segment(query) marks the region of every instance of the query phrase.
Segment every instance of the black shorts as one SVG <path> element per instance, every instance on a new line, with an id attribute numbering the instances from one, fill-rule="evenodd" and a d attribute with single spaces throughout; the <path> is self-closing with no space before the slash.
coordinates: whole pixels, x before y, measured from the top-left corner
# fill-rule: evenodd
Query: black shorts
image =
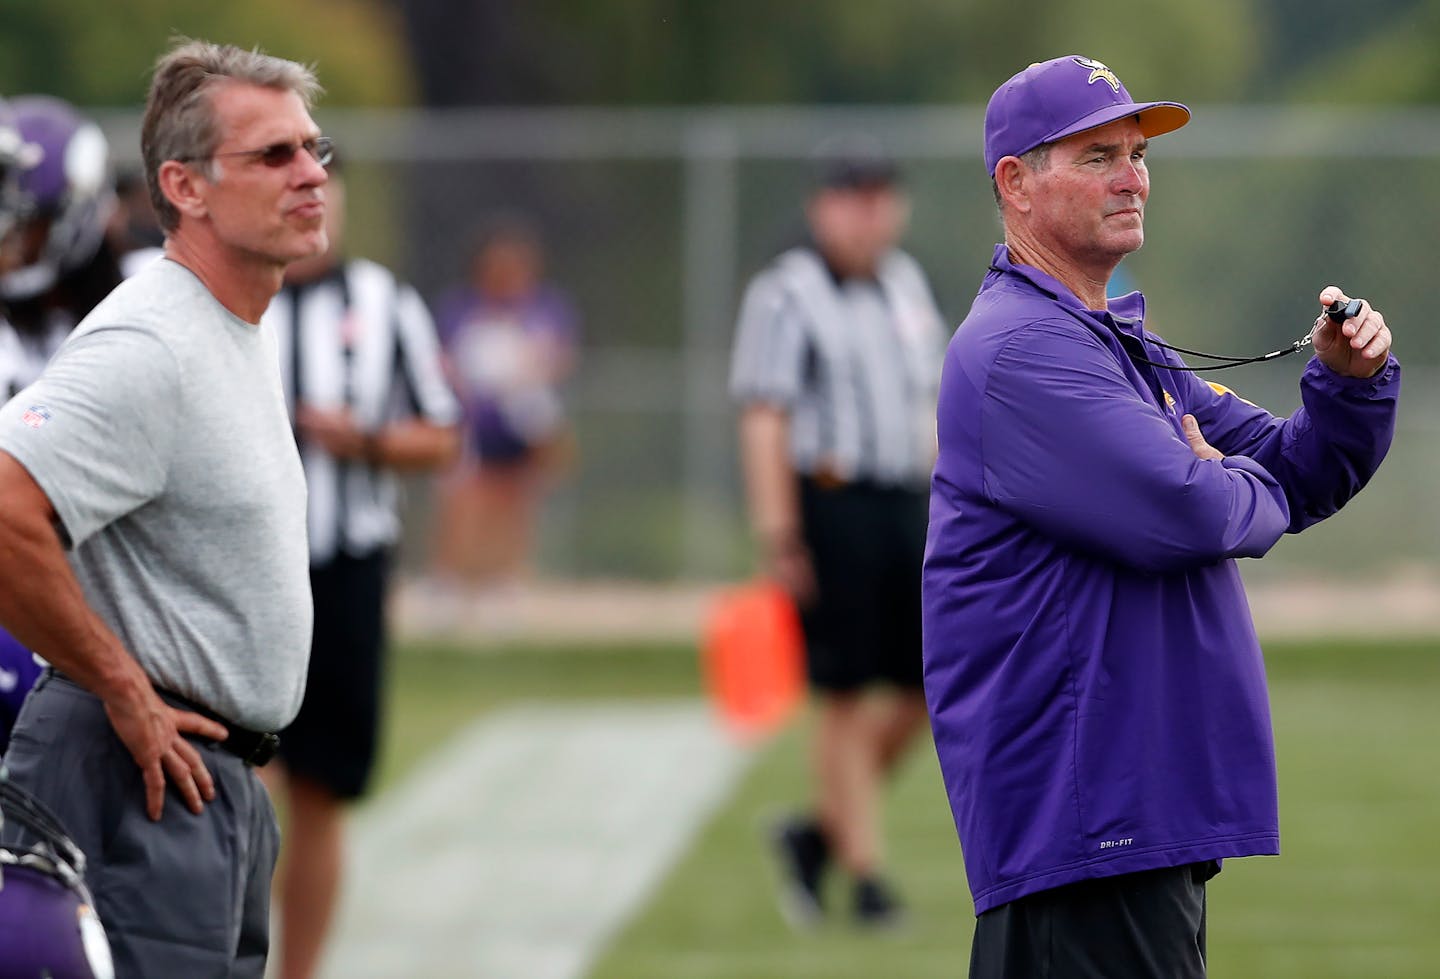
<path id="1" fill-rule="evenodd" d="M 1206 882 L 1219 872 L 1218 862 L 1208 862 L 1095 879 L 1039 892 L 982 913 L 977 919 L 971 957 L 970 979 L 1005 979 L 1053 976 L 1068 979 L 1203 979 L 1206 975 Z"/>
<path id="2" fill-rule="evenodd" d="M 873 683 L 887 683 L 915 690 L 922 688 L 921 615 L 921 574 L 928 518 L 928 493 L 868 484 L 845 484 L 829 489 L 810 479 L 801 479 L 801 511 L 805 540 L 813 561 L 818 591 L 816 602 L 800 611 L 807 647 L 807 668 L 811 686 L 822 691 L 851 692 Z"/>
<path id="3" fill-rule="evenodd" d="M 365 794 L 377 752 L 383 667 L 385 589 L 388 575 L 388 556 L 379 554 L 362 558 L 339 556 L 327 564 L 312 567 L 310 575 L 314 605 L 314 629 L 305 697 L 296 719 L 280 735 L 280 757 L 290 771 L 319 783 L 344 800 Z"/>

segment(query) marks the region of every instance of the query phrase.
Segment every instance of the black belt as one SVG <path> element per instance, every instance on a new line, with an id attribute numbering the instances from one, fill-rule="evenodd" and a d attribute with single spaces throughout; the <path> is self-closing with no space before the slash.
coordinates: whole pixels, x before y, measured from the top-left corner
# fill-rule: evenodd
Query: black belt
<path id="1" fill-rule="evenodd" d="M 235 724 L 205 707 L 171 691 L 156 687 L 157 693 L 174 706 L 198 714 L 221 724 L 227 729 L 228 735 L 226 740 L 215 742 L 220 748 L 244 761 L 248 765 L 262 767 L 275 757 L 281 740 L 277 733 L 253 731 Z"/>

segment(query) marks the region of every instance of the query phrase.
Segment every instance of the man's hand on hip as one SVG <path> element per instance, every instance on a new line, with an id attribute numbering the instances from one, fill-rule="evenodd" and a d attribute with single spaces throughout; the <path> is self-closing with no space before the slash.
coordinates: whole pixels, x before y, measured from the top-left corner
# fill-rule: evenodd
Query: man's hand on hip
<path id="1" fill-rule="evenodd" d="M 214 783 L 197 750 L 184 736 L 189 734 L 221 742 L 229 735 L 223 725 L 200 715 L 169 707 L 147 683 L 132 695 L 104 700 L 105 710 L 112 726 L 142 771 L 145 787 L 147 813 L 152 820 L 159 820 L 163 810 L 167 774 L 190 810 L 197 814 L 203 811 L 203 803 L 214 800 Z"/>

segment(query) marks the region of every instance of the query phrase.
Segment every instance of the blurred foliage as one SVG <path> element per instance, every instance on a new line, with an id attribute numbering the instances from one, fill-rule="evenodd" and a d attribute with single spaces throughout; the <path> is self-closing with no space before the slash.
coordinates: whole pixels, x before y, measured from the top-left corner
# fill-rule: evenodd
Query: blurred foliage
<path id="1" fill-rule="evenodd" d="M 1413 5 L 1390 23 L 1386 29 L 1358 42 L 1342 28 L 1329 31 L 1327 47 L 1317 47 L 1317 52 L 1292 79 L 1284 94 L 1297 100 L 1348 103 L 1432 104 L 1440 100 L 1440 5 L 1432 1 Z"/>
<path id="2" fill-rule="evenodd" d="M 244 3 L 196 3 L 191 0 L 49 0 L 42 4 L 0 0 L 0 93 L 47 92 L 86 106 L 116 106 L 142 103 L 153 64 L 176 33 L 249 48 L 257 45 L 268 53 L 315 65 L 326 92 L 325 105 L 392 105 L 413 103 L 411 75 L 398 13 L 382 0 L 248 0 Z"/>
<path id="3" fill-rule="evenodd" d="M 1196 102 L 1277 100 L 1426 102 L 1440 98 L 1440 3 L 1426 0 L 1210 0 L 1157 4 L 1143 0 L 1111 0 L 1101 9 L 1060 0 L 1032 0 L 1024 8 L 970 0 L 824 0 L 689 0 L 526 0 L 250 0 L 246 3 L 195 3 L 191 0 L 50 0 L 45 4 L 0 0 L 0 92 L 47 91 L 88 106 L 138 104 L 151 66 L 173 32 L 233 43 L 317 64 L 331 105 L 490 104 L 940 103 L 984 101 L 998 81 L 1028 63 L 1070 52 L 1090 54 L 1114 66 L 1137 96 L 1163 90 Z"/>
<path id="4" fill-rule="evenodd" d="M 822 3 L 793 0 L 630 0 L 600 4 L 591 0 L 401 0 L 425 100 L 431 104 L 543 104 L 896 103 L 984 102 L 997 83 L 1028 63 L 1072 52 L 1088 54 L 1113 65 L 1136 95 L 1164 89 L 1196 102 L 1271 101 L 1290 95 L 1323 102 L 1366 97 L 1420 102 L 1440 95 L 1440 46 L 1434 45 L 1440 13 L 1434 0 L 1198 0 L 1160 4 L 1139 0 L 1111 0 L 1101 8 L 1059 0 L 1032 0 L 1022 8 L 976 0 L 826 0 Z"/>
<path id="5" fill-rule="evenodd" d="M 1127 83 L 1144 92 L 1151 81 L 1180 86 L 1190 99 L 1236 98 L 1260 56 L 1256 48 L 1259 27 L 1254 0 L 1210 0 L 1206 3 L 1158 5 L 1142 0 L 1112 0 L 1101 18 L 1091 8 L 1061 0 L 1031 0 L 1022 25 L 1010 5 L 944 0 L 829 0 L 824 4 L 743 0 L 728 3 L 643 0 L 601 4 L 588 0 L 535 0 L 521 5 L 498 0 L 470 0 L 465 17 L 488 28 L 481 37 L 458 40 L 436 13 L 444 0 L 407 0 L 416 59 L 430 101 L 484 103 L 626 103 L 630 104 L 931 102 L 984 100 L 997 82 L 1028 62 L 1084 50 L 1122 67 Z M 481 71 L 456 63 L 459 49 L 479 47 L 476 57 L 506 69 Z M 1173 46 L 1154 44 L 1155 37 L 1183 38 L 1190 56 L 1176 59 Z M 1116 30 L 1125 23 L 1145 25 L 1143 30 Z M 458 98 L 455 87 L 472 89 Z"/>

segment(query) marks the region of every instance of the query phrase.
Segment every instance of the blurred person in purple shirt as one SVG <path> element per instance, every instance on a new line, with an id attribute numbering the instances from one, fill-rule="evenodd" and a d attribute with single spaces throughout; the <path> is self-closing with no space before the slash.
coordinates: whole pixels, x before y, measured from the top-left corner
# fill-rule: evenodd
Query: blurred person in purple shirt
<path id="1" fill-rule="evenodd" d="M 1174 102 L 1136 103 L 1109 67 L 1070 55 L 1027 67 L 994 92 L 985 117 L 985 154 L 1005 232 L 971 309 L 951 340 L 943 368 L 923 591 L 925 689 L 938 753 L 978 914 L 969 975 L 1186 979 L 1205 975 L 1205 885 L 1225 858 L 1279 852 L 1275 759 L 1263 660 L 1235 559 L 1262 556 L 1286 533 L 1298 532 L 1339 510 L 1375 473 L 1392 440 L 1401 377 L 1383 316 L 1361 301 L 1349 318 L 1316 318 L 1312 357 L 1301 377 L 1302 408 L 1280 418 L 1197 376 L 1145 324 L 1145 298 L 1138 292 L 1106 301 L 1106 287 L 1118 262 L 1143 243 L 1148 140 L 1186 125 L 1190 110 Z M 1322 308 L 1350 298 L 1329 285 L 1318 293 Z"/>
<path id="2" fill-rule="evenodd" d="M 573 453 L 573 441 L 560 387 L 575 370 L 578 352 L 578 315 L 562 290 L 545 280 L 543 246 L 535 226 L 522 216 L 506 215 L 490 223 L 473 255 L 468 281 L 444 293 L 436 302 L 436 320 L 450 378 L 463 403 L 467 435 L 464 459 L 441 487 L 440 521 L 435 548 L 435 573 L 442 584 L 492 587 L 512 584 L 521 576 L 530 552 L 538 506 L 546 488 L 565 468 Z"/>

